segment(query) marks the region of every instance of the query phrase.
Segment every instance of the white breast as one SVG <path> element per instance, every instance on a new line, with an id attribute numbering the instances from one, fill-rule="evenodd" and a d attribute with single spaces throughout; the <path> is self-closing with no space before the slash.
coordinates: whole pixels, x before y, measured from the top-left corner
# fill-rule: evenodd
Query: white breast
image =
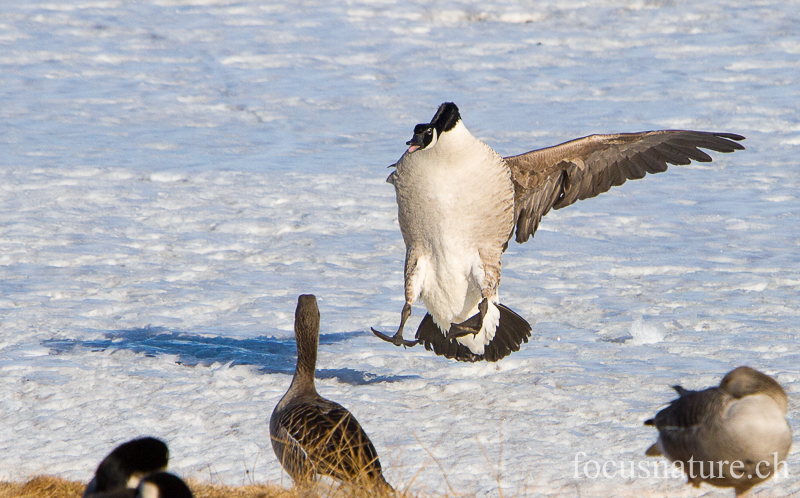
<path id="1" fill-rule="evenodd" d="M 432 148 L 404 154 L 398 163 L 394 180 L 399 212 L 399 221 L 407 249 L 412 248 L 428 260 L 427 272 L 423 281 L 421 296 L 439 326 L 465 320 L 480 300 L 480 288 L 472 275 L 482 265 L 478 252 L 484 248 L 499 249 L 507 241 L 513 227 L 513 213 L 514 191 L 509 171 L 501 156 L 484 143 L 474 138 L 460 121 L 453 129 L 443 134 Z"/>

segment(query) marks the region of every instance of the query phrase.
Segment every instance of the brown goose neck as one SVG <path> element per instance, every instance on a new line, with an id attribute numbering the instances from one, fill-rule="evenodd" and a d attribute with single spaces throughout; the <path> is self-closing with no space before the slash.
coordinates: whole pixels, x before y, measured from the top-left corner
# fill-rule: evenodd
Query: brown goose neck
<path id="1" fill-rule="evenodd" d="M 318 346 L 320 317 L 316 299 L 313 295 L 301 295 L 298 300 L 298 304 L 295 316 L 295 333 L 297 349 L 297 359 L 293 387 L 308 390 L 314 390 L 314 381 Z"/>

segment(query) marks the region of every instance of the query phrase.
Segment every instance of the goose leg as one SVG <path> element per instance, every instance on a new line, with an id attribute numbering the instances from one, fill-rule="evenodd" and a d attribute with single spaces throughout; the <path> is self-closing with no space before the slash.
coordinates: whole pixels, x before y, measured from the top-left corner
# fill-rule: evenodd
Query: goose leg
<path id="1" fill-rule="evenodd" d="M 471 334 L 475 335 L 479 333 L 483 325 L 483 321 L 488 310 L 488 302 L 486 298 L 483 298 L 478 307 L 479 313 L 458 324 L 452 323 L 449 331 L 445 339 L 451 340 Z"/>
<path id="2" fill-rule="evenodd" d="M 403 339 L 403 329 L 405 324 L 411 313 L 411 303 L 406 302 L 403 307 L 401 314 L 401 320 L 400 325 L 396 333 L 392 336 L 383 333 L 371 328 L 371 331 L 379 338 L 396 346 L 412 347 L 418 344 L 418 340 L 411 341 Z"/>

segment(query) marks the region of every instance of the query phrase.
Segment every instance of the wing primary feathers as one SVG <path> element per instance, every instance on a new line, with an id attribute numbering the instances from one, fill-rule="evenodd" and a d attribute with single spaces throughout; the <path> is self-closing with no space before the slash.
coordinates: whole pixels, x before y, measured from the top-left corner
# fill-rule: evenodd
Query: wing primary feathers
<path id="1" fill-rule="evenodd" d="M 554 146 L 504 158 L 511 172 L 515 190 L 515 226 L 516 242 L 526 242 L 537 230 L 542 217 L 551 209 L 560 209 L 575 202 L 596 196 L 629 180 L 642 178 L 648 173 L 666 172 L 668 164 L 687 165 L 693 161 L 710 162 L 713 158 L 701 149 L 727 153 L 745 149 L 738 141 L 745 139 L 739 134 L 680 130 L 662 130 L 647 132 L 588 136 Z"/>

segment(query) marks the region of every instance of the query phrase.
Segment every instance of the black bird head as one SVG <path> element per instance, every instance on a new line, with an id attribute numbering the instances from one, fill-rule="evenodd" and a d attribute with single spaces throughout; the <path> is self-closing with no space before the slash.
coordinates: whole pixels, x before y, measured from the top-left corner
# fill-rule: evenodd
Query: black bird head
<path id="1" fill-rule="evenodd" d="M 163 441 L 150 437 L 144 437 L 129 441 L 116 447 L 98 466 L 94 480 L 90 484 L 91 492 L 105 492 L 127 488 L 131 477 L 140 476 L 165 469 L 168 463 L 169 453 L 167 446 Z"/>
<path id="2" fill-rule="evenodd" d="M 411 140 L 406 143 L 409 147 L 408 152 L 411 153 L 417 150 L 423 150 L 435 145 L 441 135 L 453 129 L 461 118 L 458 108 L 453 102 L 447 102 L 440 105 L 436 113 L 430 123 L 420 124 L 416 125 L 414 129 L 414 135 Z"/>

